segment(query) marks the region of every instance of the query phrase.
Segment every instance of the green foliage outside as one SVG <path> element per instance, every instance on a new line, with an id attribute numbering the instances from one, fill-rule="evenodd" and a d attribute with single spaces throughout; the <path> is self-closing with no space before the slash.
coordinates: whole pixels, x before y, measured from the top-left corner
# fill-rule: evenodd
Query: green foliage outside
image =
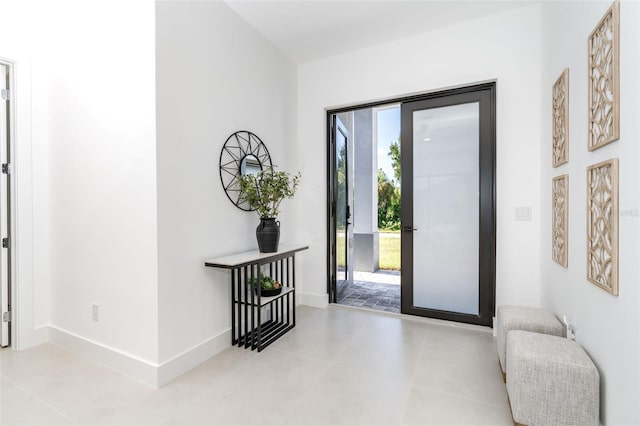
<path id="1" fill-rule="evenodd" d="M 394 172 L 394 176 L 399 186 L 401 182 L 401 155 L 400 140 L 400 136 L 398 136 L 398 139 L 390 145 L 390 150 L 388 154 L 392 160 L 392 165 Z"/>
<path id="2" fill-rule="evenodd" d="M 337 240 L 337 258 L 338 266 L 340 267 L 344 267 L 345 265 L 345 237 L 344 233 L 342 233 L 338 235 Z"/>
<path id="3" fill-rule="evenodd" d="M 381 169 L 378 172 L 378 227 L 380 232 L 379 237 L 379 268 L 387 270 L 400 270 L 401 266 L 400 252 L 401 246 L 401 239 L 396 235 L 388 235 L 400 230 L 401 222 L 401 193 L 400 189 L 401 181 L 401 158 L 400 135 L 398 139 L 390 145 L 388 155 L 392 161 L 392 166 L 394 173 L 394 179 L 389 179 Z"/>
<path id="4" fill-rule="evenodd" d="M 400 230 L 401 220 L 401 194 L 400 190 L 401 178 L 401 162 L 400 137 L 390 145 L 388 154 L 391 159 L 394 173 L 393 179 L 389 178 L 382 169 L 378 169 L 378 227 L 380 232 L 379 243 L 379 269 L 394 270 L 400 270 L 400 238 L 392 235 L 385 235 L 385 233 L 396 233 Z M 345 267 L 345 237 L 344 232 L 345 228 L 346 184 L 346 144 L 338 147 L 337 158 L 337 178 L 338 182 L 337 205 L 337 258 L 338 266 Z"/>
<path id="5" fill-rule="evenodd" d="M 399 230 L 400 228 L 400 213 L 401 205 L 400 190 L 394 183 L 394 181 L 388 179 L 388 178 L 381 168 L 378 171 L 378 229 Z"/>
<path id="6" fill-rule="evenodd" d="M 337 180 L 338 180 L 336 213 L 337 215 L 337 229 L 340 231 L 344 231 L 346 224 L 346 210 L 347 200 L 346 185 L 347 181 L 346 170 L 346 158 L 347 154 L 346 149 L 346 144 L 342 144 L 338 151 L 337 160 Z"/>
<path id="7" fill-rule="evenodd" d="M 379 268 L 385 270 L 401 270 L 401 261 L 400 257 L 401 251 L 401 239 L 393 236 L 386 236 L 381 233 L 379 237 Z"/>
<path id="8" fill-rule="evenodd" d="M 395 180 L 389 178 L 382 169 L 378 169 L 378 228 L 395 231 L 400 229 L 401 221 L 401 194 L 400 190 L 401 174 L 401 155 L 399 139 L 390 145 L 390 149 L 388 155 L 391 157 Z"/>
<path id="9" fill-rule="evenodd" d="M 385 235 L 385 233 L 380 233 L 379 238 L 379 268 L 385 270 L 400 270 L 400 258 L 401 240 L 399 237 L 391 235 Z M 345 238 L 344 234 L 339 234 L 337 240 L 337 257 L 339 267 L 345 267 Z"/>

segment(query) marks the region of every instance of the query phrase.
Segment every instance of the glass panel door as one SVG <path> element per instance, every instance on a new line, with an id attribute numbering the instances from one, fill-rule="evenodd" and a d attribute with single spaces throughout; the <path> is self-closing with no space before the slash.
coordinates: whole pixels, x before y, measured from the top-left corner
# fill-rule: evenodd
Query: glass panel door
<path id="1" fill-rule="evenodd" d="M 413 111 L 413 124 L 413 256 L 422 260 L 413 264 L 413 302 L 416 307 L 478 315 L 478 294 L 479 194 L 479 106 L 477 102 L 437 108 Z"/>
<path id="2" fill-rule="evenodd" d="M 348 188 L 349 184 L 348 173 L 348 154 L 347 147 L 348 135 L 346 130 L 338 117 L 336 117 L 336 167 L 337 187 L 336 219 L 337 263 L 337 283 L 339 288 L 343 286 L 348 278 L 348 268 L 350 261 L 349 257 L 348 242 L 349 209 L 348 196 Z"/>
<path id="3" fill-rule="evenodd" d="M 354 274 L 353 265 L 353 240 L 354 236 L 352 222 L 353 188 L 353 143 L 350 136 L 351 133 L 341 118 L 349 120 L 351 112 L 338 115 L 334 114 L 330 116 L 332 125 L 331 130 L 330 171 L 331 181 L 329 238 L 331 250 L 329 254 L 330 258 L 330 272 L 331 278 L 329 285 L 330 302 L 334 303 L 338 301 L 339 295 L 346 290 L 353 281 Z"/>
<path id="4" fill-rule="evenodd" d="M 418 315 L 490 326 L 494 309 L 495 273 L 495 84 L 490 84 L 442 92 L 422 100 L 407 102 L 402 104 L 402 231 L 402 312 Z"/>

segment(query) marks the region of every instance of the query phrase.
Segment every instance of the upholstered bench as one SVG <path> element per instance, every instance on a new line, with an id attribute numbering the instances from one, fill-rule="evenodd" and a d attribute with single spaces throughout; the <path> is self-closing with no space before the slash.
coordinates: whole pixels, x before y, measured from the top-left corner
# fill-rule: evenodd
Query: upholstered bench
<path id="1" fill-rule="evenodd" d="M 541 309 L 521 306 L 503 305 L 498 307 L 496 321 L 497 349 L 499 360 L 503 375 L 503 379 L 506 383 L 506 376 L 505 378 L 507 363 L 506 357 L 507 347 L 507 335 L 512 330 L 520 330 L 540 333 L 558 336 L 563 336 L 564 330 L 563 326 L 552 313 Z"/>
<path id="2" fill-rule="evenodd" d="M 599 425 L 599 374 L 594 364 L 580 345 L 573 341 L 561 337 L 516 330 L 509 332 L 507 339 L 507 390 L 515 423 L 528 426 L 545 425 L 573 425 L 580 426 Z"/>

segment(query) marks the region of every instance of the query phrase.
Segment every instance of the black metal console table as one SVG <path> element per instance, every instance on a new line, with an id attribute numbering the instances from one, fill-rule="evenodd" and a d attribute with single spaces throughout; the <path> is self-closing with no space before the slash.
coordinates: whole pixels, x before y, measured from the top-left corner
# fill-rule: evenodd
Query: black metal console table
<path id="1" fill-rule="evenodd" d="M 308 246 L 290 245 L 281 245 L 278 251 L 274 253 L 261 253 L 257 251 L 252 251 L 211 259 L 205 260 L 205 266 L 231 270 L 231 337 L 232 345 L 248 348 L 255 349 L 259 352 L 295 326 L 295 253 L 308 249 Z M 269 297 L 263 297 L 261 286 L 257 284 L 255 292 L 252 282 L 260 280 L 260 273 L 267 275 L 280 282 L 283 286 L 280 294 Z"/>

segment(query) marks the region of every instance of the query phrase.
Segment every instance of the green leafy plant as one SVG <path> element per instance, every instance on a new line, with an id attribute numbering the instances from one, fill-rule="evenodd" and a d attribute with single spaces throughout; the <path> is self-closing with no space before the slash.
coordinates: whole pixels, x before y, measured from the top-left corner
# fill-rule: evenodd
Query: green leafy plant
<path id="1" fill-rule="evenodd" d="M 249 280 L 250 285 L 256 287 L 259 281 L 262 290 L 271 290 L 279 288 L 283 286 L 276 280 L 260 272 L 260 278 L 254 278 Z"/>
<path id="2" fill-rule="evenodd" d="M 282 201 L 286 198 L 292 198 L 296 191 L 301 175 L 299 171 L 295 176 L 291 176 L 288 172 L 282 171 L 276 171 L 275 166 L 266 168 L 255 175 L 249 174 L 240 176 L 239 181 L 243 199 L 246 200 L 251 207 L 256 210 L 260 218 L 276 218 L 279 213 L 279 207 Z"/>

